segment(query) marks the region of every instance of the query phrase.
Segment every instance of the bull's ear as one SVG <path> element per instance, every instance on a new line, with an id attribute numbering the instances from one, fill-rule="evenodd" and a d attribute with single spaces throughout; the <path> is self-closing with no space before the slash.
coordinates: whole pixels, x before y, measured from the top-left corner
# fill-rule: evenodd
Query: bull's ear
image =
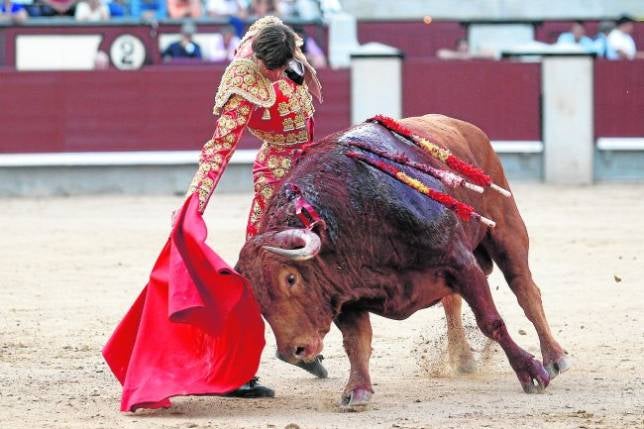
<path id="1" fill-rule="evenodd" d="M 303 261 L 311 259 L 319 253 L 321 246 L 321 241 L 319 236 L 315 233 L 307 229 L 295 228 L 282 231 L 275 234 L 267 245 L 261 247 L 267 251 L 294 261 Z"/>

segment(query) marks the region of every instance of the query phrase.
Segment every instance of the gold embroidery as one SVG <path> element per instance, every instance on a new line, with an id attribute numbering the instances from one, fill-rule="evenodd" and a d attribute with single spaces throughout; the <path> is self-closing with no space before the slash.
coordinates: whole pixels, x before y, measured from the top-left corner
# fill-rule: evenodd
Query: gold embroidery
<path id="1" fill-rule="evenodd" d="M 202 213 L 205 209 L 206 203 L 214 185 L 214 181 L 211 178 L 207 177 L 202 180 L 199 189 L 199 209 Z"/>
<path id="2" fill-rule="evenodd" d="M 292 118 L 288 117 L 290 118 L 285 118 L 282 122 L 284 132 L 285 131 L 290 131 L 294 130 L 294 125 L 293 118 Z"/>
<path id="3" fill-rule="evenodd" d="M 269 186 L 264 186 L 260 191 L 262 196 L 267 200 L 269 200 L 272 196 L 273 192 L 271 187 Z"/>
<path id="4" fill-rule="evenodd" d="M 293 89 L 292 88 L 287 82 L 283 80 L 279 80 L 278 82 L 278 86 L 281 93 L 288 98 L 290 98 L 293 93 Z"/>
<path id="5" fill-rule="evenodd" d="M 280 116 L 285 116 L 289 114 L 290 112 L 290 108 L 289 103 L 285 102 L 280 102 L 278 106 L 278 111 Z"/>
<path id="6" fill-rule="evenodd" d="M 250 113 L 250 109 L 248 106 L 244 105 L 239 108 L 239 111 L 240 115 L 244 116 L 248 116 Z"/>
<path id="7" fill-rule="evenodd" d="M 267 164 L 268 166 L 271 170 L 277 168 L 278 164 L 279 166 L 279 162 L 278 159 L 274 156 L 270 156 Z"/>
<path id="8" fill-rule="evenodd" d="M 261 218 L 262 214 L 261 207 L 260 207 L 258 202 L 256 200 L 253 202 L 253 206 L 251 210 L 250 219 L 250 223 L 252 224 L 256 224 Z"/>
<path id="9" fill-rule="evenodd" d="M 294 128 L 296 129 L 300 129 L 305 127 L 306 125 L 306 121 L 304 115 L 300 113 L 297 113 L 294 117 L 293 119 L 294 123 Z"/>
<path id="10" fill-rule="evenodd" d="M 308 142 L 309 140 L 308 130 L 306 128 L 295 132 L 286 133 L 274 133 L 262 131 L 257 129 L 249 128 L 252 134 L 256 136 L 260 140 L 267 143 L 268 145 L 277 146 L 286 146 Z"/>
<path id="11" fill-rule="evenodd" d="M 215 98 L 215 103 L 212 114 L 219 115 L 229 98 L 235 93 L 254 104 L 267 108 L 271 107 L 275 102 L 275 91 L 271 82 L 261 74 L 258 68 L 252 60 L 244 59 L 239 59 L 234 61 L 229 65 L 224 73 Z"/>

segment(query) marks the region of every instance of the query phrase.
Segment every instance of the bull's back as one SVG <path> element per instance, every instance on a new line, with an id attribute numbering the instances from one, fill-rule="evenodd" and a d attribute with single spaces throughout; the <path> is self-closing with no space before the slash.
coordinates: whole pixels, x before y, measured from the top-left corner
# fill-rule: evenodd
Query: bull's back
<path id="1" fill-rule="evenodd" d="M 438 114 L 428 114 L 423 116 L 406 118 L 401 120 L 403 124 L 419 135 L 448 148 L 454 155 L 481 168 L 494 178 L 497 183 L 501 181 L 503 174 L 502 166 L 492 147 L 488 137 L 481 129 L 468 122 Z"/>

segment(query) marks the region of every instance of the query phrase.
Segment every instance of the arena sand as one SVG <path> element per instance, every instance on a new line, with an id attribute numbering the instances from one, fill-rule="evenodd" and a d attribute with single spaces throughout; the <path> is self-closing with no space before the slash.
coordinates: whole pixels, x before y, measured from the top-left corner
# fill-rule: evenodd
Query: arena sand
<path id="1" fill-rule="evenodd" d="M 282 428 L 292 423 L 302 428 L 625 428 L 644 427 L 644 186 L 549 187 L 541 185 L 520 185 L 513 188 L 530 233 L 532 270 L 541 290 L 551 327 L 575 360 L 572 369 L 555 380 L 543 395 L 524 395 L 502 352 L 478 333 L 469 311 L 465 316 L 479 368 L 475 375 L 457 376 L 445 365 L 445 329 L 442 307 L 430 308 L 400 322 L 373 317 L 374 335 L 371 372 L 376 391 L 371 407 L 360 413 L 340 412 L 337 403 L 348 374 L 348 361 L 342 349 L 340 333 L 334 327 L 326 339 L 324 355 L 330 378 L 322 381 L 274 359 L 275 347 L 271 330 L 259 372 L 262 381 L 278 391 L 275 399 L 249 400 L 208 397 L 174 398 L 172 409 L 119 414 L 120 387 L 100 357 L 100 349 L 145 283 L 150 269 L 167 236 L 171 211 L 180 204 L 179 198 L 119 196 L 0 200 L 0 428 Z M 211 243 L 230 262 L 234 264 L 243 236 L 250 195 L 216 195 L 207 214 Z M 497 269 L 489 280 L 496 302 L 516 341 L 538 356 L 537 337 Z"/>

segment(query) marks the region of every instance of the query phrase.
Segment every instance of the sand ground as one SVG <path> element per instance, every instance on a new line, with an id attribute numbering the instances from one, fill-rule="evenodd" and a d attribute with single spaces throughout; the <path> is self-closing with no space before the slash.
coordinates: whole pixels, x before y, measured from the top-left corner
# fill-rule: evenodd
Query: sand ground
<path id="1" fill-rule="evenodd" d="M 318 380 L 275 359 L 273 334 L 267 329 L 267 343 L 259 373 L 263 382 L 277 390 L 276 399 L 250 400 L 203 397 L 175 398 L 171 409 L 125 415 L 118 412 L 120 387 L 100 357 L 100 348 L 145 283 L 148 273 L 169 231 L 169 214 L 180 202 L 178 198 L 105 196 L 74 198 L 0 199 L 0 428 L 282 428 L 293 422 L 303 428 L 627 428 L 644 427 L 644 185 L 619 185 L 587 187 L 558 187 L 522 184 L 513 188 L 531 236 L 531 263 L 553 331 L 575 360 L 573 368 L 555 380 L 543 395 L 524 395 L 502 352 L 479 335 L 468 312 L 465 316 L 478 361 L 478 373 L 467 376 L 453 375 L 445 365 L 445 325 L 441 307 L 424 310 L 402 322 L 373 317 L 374 337 L 371 371 L 376 391 L 369 409 L 360 413 L 341 412 L 336 403 L 349 372 L 338 329 L 333 328 L 324 343 L 329 379 Z M 217 195 L 206 214 L 213 246 L 232 264 L 242 243 L 250 195 Z M 516 341 L 538 356 L 537 337 L 497 269 L 489 279 L 496 302 Z"/>

